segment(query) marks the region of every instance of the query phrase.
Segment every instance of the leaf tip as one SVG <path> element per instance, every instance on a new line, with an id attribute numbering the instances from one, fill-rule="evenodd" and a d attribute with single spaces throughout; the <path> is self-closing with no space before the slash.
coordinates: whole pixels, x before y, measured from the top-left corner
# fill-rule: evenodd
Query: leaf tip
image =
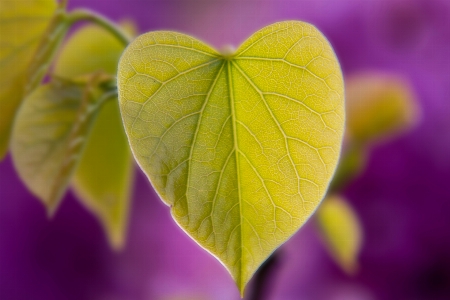
<path id="1" fill-rule="evenodd" d="M 241 285 L 240 287 L 239 285 L 240 298 L 242 299 L 244 298 L 245 286 L 246 285 Z"/>
<path id="2" fill-rule="evenodd" d="M 108 240 L 111 247 L 113 251 L 117 252 L 121 252 L 124 249 L 126 237 L 125 234 L 125 230 L 116 230 L 114 231 L 110 230 L 106 230 L 108 236 Z"/>
<path id="3" fill-rule="evenodd" d="M 55 201 L 52 201 L 48 202 L 44 202 L 46 213 L 48 220 L 51 220 L 54 216 L 56 213 L 58 205 L 57 204 Z"/>

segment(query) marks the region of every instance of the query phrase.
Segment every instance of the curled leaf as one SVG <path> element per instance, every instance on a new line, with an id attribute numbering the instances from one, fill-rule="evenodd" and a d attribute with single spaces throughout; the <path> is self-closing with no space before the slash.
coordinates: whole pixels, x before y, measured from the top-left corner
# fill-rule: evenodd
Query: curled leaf
<path id="1" fill-rule="evenodd" d="M 289 21 L 270 25 L 255 33 L 233 53 L 220 54 L 200 41 L 183 34 L 172 32 L 151 32 L 140 36 L 126 49 L 119 64 L 118 81 L 120 107 L 127 134 L 136 159 L 165 203 L 170 206 L 173 218 L 192 238 L 221 261 L 231 274 L 242 294 L 247 283 L 255 271 L 270 254 L 300 228 L 316 208 L 325 194 L 338 160 L 344 128 L 344 96 L 342 75 L 335 55 L 327 40 L 315 27 L 303 22 Z"/>

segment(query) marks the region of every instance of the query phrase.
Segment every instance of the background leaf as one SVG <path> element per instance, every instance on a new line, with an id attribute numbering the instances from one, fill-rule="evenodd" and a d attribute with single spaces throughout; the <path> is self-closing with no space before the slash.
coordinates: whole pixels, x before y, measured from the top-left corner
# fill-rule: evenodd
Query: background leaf
<path id="1" fill-rule="evenodd" d="M 347 115 L 347 128 L 350 139 L 363 144 L 371 142 L 397 134 L 411 127 L 416 124 L 419 118 L 419 110 L 417 106 L 416 96 L 408 83 L 403 79 L 391 74 L 367 73 L 356 74 L 349 78 L 346 85 L 346 91 L 347 103 L 346 107 Z"/>
<path id="2" fill-rule="evenodd" d="M 26 84 L 29 66 L 40 42 L 57 8 L 57 3 L 53 0 L 30 0 L 26 1 L 22 0 L 11 1 L 7 0 L 0 0 L 0 69 L 2 75 L 0 79 L 0 157 L 1 160 L 7 152 L 12 124 L 17 109 L 24 95 L 24 85 Z"/>
<path id="3" fill-rule="evenodd" d="M 78 197 L 99 219 L 105 228 L 112 246 L 116 248 L 123 247 L 130 203 L 130 190 L 132 183 L 133 163 L 129 146 L 122 123 L 117 99 L 104 103 L 96 119 L 78 168 L 75 172 L 72 186 Z M 90 25 L 82 28 L 73 35 L 64 47 L 56 63 L 54 72 L 59 76 L 72 78 L 92 73 L 97 71 L 101 71 L 111 74 L 115 74 L 120 56 L 125 48 L 112 34 L 97 26 Z"/>
<path id="4" fill-rule="evenodd" d="M 49 215 L 53 213 L 67 187 L 70 178 L 80 157 L 96 110 L 88 88 L 67 82 L 56 81 L 39 87 L 27 97 L 18 112 L 13 130 L 11 145 L 13 162 L 22 180 L 33 194 L 37 196 L 46 205 Z"/>
<path id="5" fill-rule="evenodd" d="M 331 195 L 326 198 L 320 206 L 317 212 L 317 219 L 325 245 L 330 254 L 341 267 L 348 273 L 352 274 L 356 272 L 358 267 L 358 255 L 361 248 L 363 236 L 359 220 L 356 214 L 349 204 L 339 196 Z"/>
<path id="6" fill-rule="evenodd" d="M 230 272 L 242 293 L 246 284 L 262 262 L 306 221 L 323 198 L 337 163 L 344 129 L 344 106 L 343 81 L 339 65 L 331 47 L 319 31 L 309 24 L 294 21 L 276 23 L 257 32 L 240 47 L 235 55 L 222 56 L 204 44 L 188 36 L 172 32 L 155 32 L 142 35 L 127 48 L 120 61 L 118 82 L 121 110 L 126 129 L 135 157 L 164 201 L 171 206 L 171 212 L 176 222 L 196 241 L 220 260 Z"/>
<path id="7" fill-rule="evenodd" d="M 27 79 L 25 87 L 25 96 L 34 90 L 41 83 L 51 66 L 55 55 L 58 51 L 60 46 L 70 27 L 71 22 L 67 21 L 67 17 L 65 13 L 65 8 L 63 7 L 56 12 L 50 23 L 39 44 L 35 53 L 32 58 L 27 74 Z"/>

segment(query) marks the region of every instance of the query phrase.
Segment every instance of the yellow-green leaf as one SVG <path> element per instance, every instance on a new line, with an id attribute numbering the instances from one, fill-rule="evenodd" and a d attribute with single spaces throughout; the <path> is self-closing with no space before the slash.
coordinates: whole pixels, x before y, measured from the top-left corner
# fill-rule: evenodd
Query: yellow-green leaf
<path id="1" fill-rule="evenodd" d="M 409 128 L 417 122 L 419 114 L 416 101 L 416 97 L 411 87 L 405 80 L 396 75 L 371 72 L 352 75 L 347 82 L 346 89 L 347 105 L 346 109 L 347 113 L 347 129 L 351 139 L 357 142 L 365 144 L 365 143 L 391 136 Z"/>
<path id="2" fill-rule="evenodd" d="M 54 73 L 62 77 L 73 78 L 90 74 L 97 71 L 102 71 L 109 74 L 116 74 L 119 58 L 125 48 L 122 43 L 107 31 L 97 25 L 88 25 L 83 27 L 74 33 L 63 47 L 62 51 L 55 64 Z"/>
<path id="3" fill-rule="evenodd" d="M 360 222 L 357 216 L 349 204 L 339 196 L 333 195 L 326 198 L 317 211 L 317 218 L 325 245 L 330 254 L 339 265 L 348 273 L 352 274 L 356 272 L 358 267 L 358 256 L 361 248 L 363 235 Z"/>
<path id="4" fill-rule="evenodd" d="M 95 121 L 84 152 L 79 165 L 74 175 L 73 186 L 74 191 L 78 194 L 79 198 L 99 219 L 104 227 L 112 246 L 116 248 L 123 247 L 130 203 L 130 189 L 132 181 L 133 163 L 130 150 L 121 119 L 117 99 L 104 104 Z M 123 45 L 111 34 L 98 26 L 93 25 L 84 27 L 75 33 L 64 47 L 55 66 L 55 74 L 64 77 L 77 77 L 99 71 L 115 74 L 120 56 L 124 49 Z"/>
<path id="5" fill-rule="evenodd" d="M 43 37 L 45 32 L 51 21 L 57 8 L 56 0 L 0 0 L 0 68 L 2 75 L 0 81 L 0 160 L 4 157 L 8 149 L 11 127 L 18 107 L 24 95 L 24 89 L 28 79 L 32 77 L 28 71 L 39 44 Z"/>
<path id="6" fill-rule="evenodd" d="M 13 162 L 22 180 L 32 193 L 38 197 L 45 205 L 50 215 L 54 212 L 66 188 L 83 150 L 88 132 L 96 111 L 95 102 L 89 88 L 66 82 L 56 81 L 39 87 L 27 97 L 18 111 L 12 134 L 11 147 Z"/>
<path id="7" fill-rule="evenodd" d="M 28 69 L 26 83 L 24 91 L 24 95 L 26 96 L 41 84 L 44 77 L 47 73 L 51 66 L 55 55 L 58 51 L 60 46 L 70 27 L 71 23 L 67 18 L 64 6 L 56 12 L 43 36 L 31 61 L 31 63 Z"/>
<path id="8" fill-rule="evenodd" d="M 344 128 L 344 93 L 342 76 L 338 62 L 332 49 L 325 37 L 313 26 L 302 22 L 290 21 L 273 24 L 253 34 L 235 53 L 220 54 L 200 41 L 183 34 L 165 31 L 148 33 L 140 36 L 126 49 L 119 64 L 118 78 L 119 100 L 126 131 L 136 159 L 165 203 L 170 206 L 173 218 L 194 240 L 220 260 L 231 274 L 242 294 L 245 286 L 255 271 L 270 254 L 300 228 L 317 207 L 324 195 L 338 160 Z"/>

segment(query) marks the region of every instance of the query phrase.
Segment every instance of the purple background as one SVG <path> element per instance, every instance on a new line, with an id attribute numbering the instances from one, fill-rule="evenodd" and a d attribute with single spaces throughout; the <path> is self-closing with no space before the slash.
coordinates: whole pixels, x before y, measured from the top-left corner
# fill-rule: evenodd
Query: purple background
<path id="1" fill-rule="evenodd" d="M 288 1 L 273 0 L 259 1 L 217 1 L 71 0 L 70 6 L 92 8 L 115 20 L 127 17 L 135 19 L 141 32 L 160 29 L 178 30 L 195 36 L 217 47 L 230 43 L 236 46 L 256 30 L 275 21 L 290 19 L 303 20 L 314 24 L 327 36 L 334 47 L 346 76 L 361 70 L 372 70 L 396 72 L 411 82 L 417 94 L 422 112 L 421 123 L 406 135 L 375 148 L 364 173 L 346 190 L 346 194 L 362 221 L 365 239 L 360 257 L 361 271 L 354 277 L 346 276 L 328 256 L 321 244 L 314 224 L 310 222 L 281 248 L 282 259 L 275 269 L 265 299 L 450 299 L 450 191 L 448 187 L 450 175 L 450 1 L 446 0 Z M 100 299 L 104 300 L 147 299 L 239 299 L 238 292 L 230 277 L 221 265 L 186 236 L 173 222 L 168 210 L 156 196 L 143 176 L 138 172 L 134 194 L 127 245 L 121 253 L 111 251 L 99 224 L 69 193 L 53 220 L 49 221 L 42 206 L 24 187 L 13 170 L 11 160 L 8 156 L 0 165 L 0 299 Z"/>

